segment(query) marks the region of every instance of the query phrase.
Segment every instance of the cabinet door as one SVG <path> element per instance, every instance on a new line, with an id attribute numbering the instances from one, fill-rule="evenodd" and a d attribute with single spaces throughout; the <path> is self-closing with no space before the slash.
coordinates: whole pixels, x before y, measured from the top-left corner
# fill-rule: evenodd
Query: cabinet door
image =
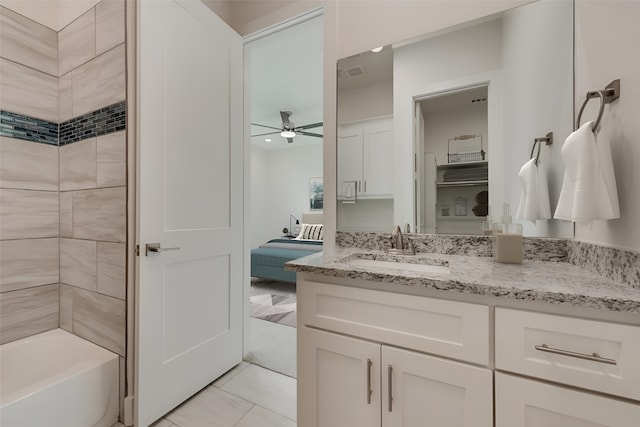
<path id="1" fill-rule="evenodd" d="M 346 181 L 357 181 L 357 193 L 363 192 L 363 131 L 361 127 L 349 126 L 342 126 L 339 130 L 337 145 L 338 155 L 338 190 L 340 196 L 342 191 L 342 183 Z"/>
<path id="2" fill-rule="evenodd" d="M 380 345 L 357 339 L 338 335 L 305 327 L 301 327 L 298 332 L 298 425 L 308 427 L 329 427 L 380 426 Z"/>
<path id="3" fill-rule="evenodd" d="M 496 398 L 496 427 L 638 427 L 640 423 L 640 405 L 588 393 L 513 376 L 497 372 L 495 376 Z"/>
<path id="4" fill-rule="evenodd" d="M 391 195 L 393 192 L 393 184 L 394 158 L 392 124 L 392 120 L 386 120 L 379 122 L 370 124 L 364 128 L 363 143 L 363 152 L 364 194 L 369 196 L 380 195 Z"/>
<path id="5" fill-rule="evenodd" d="M 382 419 L 384 427 L 493 427 L 493 399 L 492 374 L 490 370 L 382 345 Z"/>

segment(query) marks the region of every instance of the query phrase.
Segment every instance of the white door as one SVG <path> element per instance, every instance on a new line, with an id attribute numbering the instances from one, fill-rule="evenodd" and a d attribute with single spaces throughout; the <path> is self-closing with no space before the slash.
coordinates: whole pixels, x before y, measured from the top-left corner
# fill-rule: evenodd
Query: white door
<path id="1" fill-rule="evenodd" d="M 179 0 L 144 0 L 138 3 L 138 209 L 139 279 L 136 297 L 136 427 L 148 425 L 242 360 L 242 257 L 243 227 L 242 52 L 241 38 L 199 1 Z M 159 243 L 164 252 L 145 254 L 145 244 Z"/>
<path id="2" fill-rule="evenodd" d="M 337 144 L 338 156 L 338 192 L 342 192 L 342 184 L 346 181 L 356 181 L 356 190 L 359 195 L 363 190 L 363 129 L 350 126 L 340 127 Z"/>
<path id="3" fill-rule="evenodd" d="M 390 427 L 493 427 L 493 406 L 492 371 L 474 366 L 382 345 L 382 426 Z"/>
<path id="4" fill-rule="evenodd" d="M 299 349 L 298 360 L 298 395 L 301 399 L 298 403 L 298 425 L 306 427 L 335 427 L 380 426 L 380 344 L 304 327 L 298 330 Z"/>
<path id="5" fill-rule="evenodd" d="M 393 184 L 394 152 L 392 125 L 392 120 L 383 120 L 366 126 L 364 130 L 363 141 L 363 165 L 364 185 L 363 192 L 368 195 L 392 195 L 394 190 Z"/>

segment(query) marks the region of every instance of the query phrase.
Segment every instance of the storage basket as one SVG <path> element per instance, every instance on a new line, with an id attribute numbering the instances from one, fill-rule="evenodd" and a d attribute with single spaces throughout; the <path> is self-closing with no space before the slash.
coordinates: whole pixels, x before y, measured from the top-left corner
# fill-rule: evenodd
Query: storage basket
<path id="1" fill-rule="evenodd" d="M 448 163 L 458 163 L 467 162 L 484 161 L 486 152 L 483 149 L 483 144 L 482 135 L 460 135 L 448 139 Z M 469 144 L 465 143 L 462 147 L 458 147 L 455 152 L 452 153 L 451 143 L 457 141 L 466 141 L 469 140 L 475 140 L 471 143 L 479 142 L 479 151 L 461 151 L 469 148 Z"/>

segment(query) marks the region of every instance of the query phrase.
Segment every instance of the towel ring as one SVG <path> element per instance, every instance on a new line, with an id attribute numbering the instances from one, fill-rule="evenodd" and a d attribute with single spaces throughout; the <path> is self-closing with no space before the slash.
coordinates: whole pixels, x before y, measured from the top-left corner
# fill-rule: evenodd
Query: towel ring
<path id="1" fill-rule="evenodd" d="M 553 144 L 553 132 L 548 132 L 545 137 L 539 137 L 534 139 L 534 143 L 530 154 L 530 159 L 533 159 L 533 153 L 537 144 L 538 150 L 536 155 L 535 164 L 537 166 L 539 162 L 540 153 L 542 142 L 546 142 L 546 145 L 550 145 Z"/>
<path id="2" fill-rule="evenodd" d="M 588 92 L 586 98 L 581 107 L 579 111 L 577 120 L 576 125 L 576 129 L 580 128 L 580 123 L 582 114 L 589 100 L 596 97 L 600 97 L 600 106 L 598 115 L 596 120 L 591 130 L 595 132 L 599 125 L 603 115 L 605 102 L 605 97 L 602 91 L 594 91 L 592 92 Z"/>
<path id="3" fill-rule="evenodd" d="M 604 106 L 619 98 L 620 94 L 620 78 L 612 82 L 603 90 L 593 91 L 587 92 L 586 98 L 579 111 L 576 123 L 576 129 L 580 128 L 580 121 L 585 108 L 590 99 L 598 97 L 600 98 L 600 106 L 598 116 L 591 130 L 595 132 L 601 121 L 604 110 Z"/>

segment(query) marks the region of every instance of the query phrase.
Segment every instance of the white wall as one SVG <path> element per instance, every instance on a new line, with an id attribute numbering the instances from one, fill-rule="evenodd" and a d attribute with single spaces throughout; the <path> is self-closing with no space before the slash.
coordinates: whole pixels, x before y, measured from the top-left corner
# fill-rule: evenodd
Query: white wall
<path id="1" fill-rule="evenodd" d="M 482 142 L 484 151 L 487 153 L 487 158 L 490 159 L 490 154 L 487 145 L 487 103 L 480 103 L 478 104 L 471 104 L 465 108 L 458 108 L 449 111 L 427 112 L 423 112 L 425 127 L 425 153 L 434 153 L 436 157 L 436 163 L 440 165 L 448 163 L 448 139 L 458 135 L 471 134 L 478 134 L 483 136 Z M 480 151 L 480 140 L 476 138 L 475 139 L 463 141 L 452 141 L 452 152 L 457 152 L 456 146 L 458 148 L 463 142 L 465 147 L 470 147 L 461 152 L 472 151 Z"/>
<path id="2" fill-rule="evenodd" d="M 346 57 L 375 47 L 394 43 L 437 31 L 462 23 L 490 15 L 531 2 L 531 0 L 492 0 L 488 1 L 466 0 L 430 0 L 426 1 L 404 0 L 385 1 L 375 0 L 360 0 L 358 1 L 338 1 L 338 57 Z"/>
<path id="3" fill-rule="evenodd" d="M 266 150 L 259 148 L 251 148 L 251 204 L 250 208 L 251 222 L 251 247 L 255 248 L 269 240 L 282 236 L 282 227 L 289 227 L 289 214 L 301 219 L 302 212 L 309 212 L 309 177 L 321 177 L 323 173 L 322 160 L 322 145 L 315 144 L 308 146 L 292 147 L 276 150 Z"/>
<path id="4" fill-rule="evenodd" d="M 592 227 L 576 225 L 576 239 L 619 247 L 640 250 L 640 57 L 638 53 L 640 37 L 640 1 L 593 1 L 577 0 L 576 5 L 576 116 L 587 91 L 603 89 L 609 82 L 617 78 L 621 78 L 621 96 L 617 101 L 606 106 L 598 139 L 606 138 L 610 140 L 620 203 L 621 219 L 594 223 Z M 583 115 L 583 120 L 593 120 L 597 115 L 598 101 L 592 99 Z"/>
<path id="5" fill-rule="evenodd" d="M 563 142 L 573 129 L 573 58 L 572 54 L 573 30 L 571 25 L 573 14 L 573 4 L 568 1 L 542 0 L 523 8 L 515 9 L 506 13 L 503 19 L 502 52 L 504 99 L 504 184 L 505 200 L 510 203 L 514 218 L 520 198 L 521 189 L 517 176 L 522 165 L 529 160 L 534 138 L 545 136 L 549 131 L 554 133 L 555 144 L 541 149 L 541 167 L 547 170 L 551 209 L 553 214 L 559 197 L 564 171 L 560 150 Z M 539 220 L 535 223 L 520 221 L 523 225 L 523 233 L 528 236 L 542 236 L 573 237 L 573 224 L 567 221 L 553 220 Z M 495 206 L 494 213 L 501 212 L 501 206 Z"/>
<path id="6" fill-rule="evenodd" d="M 378 117 L 389 116 L 393 115 L 393 83 L 391 80 L 378 83 L 355 89 L 342 91 L 338 95 L 338 123 L 342 124 L 362 120 Z"/>

